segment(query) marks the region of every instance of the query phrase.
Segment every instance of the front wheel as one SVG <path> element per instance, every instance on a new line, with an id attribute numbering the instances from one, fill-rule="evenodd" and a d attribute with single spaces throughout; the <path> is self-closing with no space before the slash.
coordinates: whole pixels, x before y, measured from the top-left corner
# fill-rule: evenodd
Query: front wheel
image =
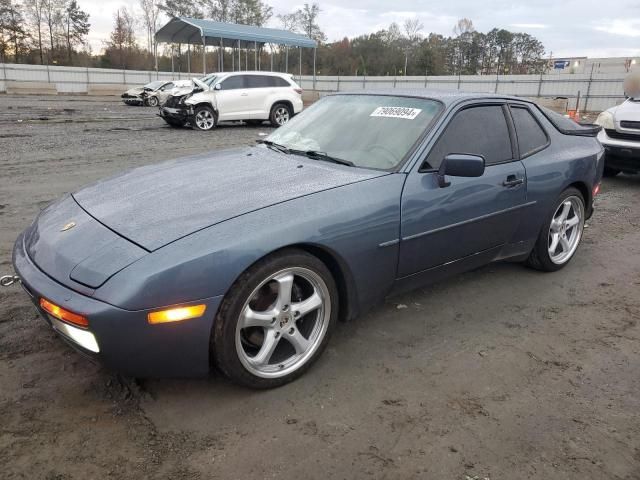
<path id="1" fill-rule="evenodd" d="M 216 115 L 214 111 L 211 107 L 205 106 L 200 106 L 195 109 L 193 125 L 198 129 L 204 131 L 208 131 L 213 129 L 216 125 Z"/>
<path id="2" fill-rule="evenodd" d="M 239 277 L 225 298 L 216 317 L 211 346 L 217 367 L 234 382 L 253 388 L 272 388 L 288 383 L 303 374 L 320 355 L 325 348 L 335 324 L 338 310 L 338 297 L 335 283 L 327 267 L 317 258 L 305 252 L 293 249 L 274 254 L 258 262 Z"/>
<path id="3" fill-rule="evenodd" d="M 534 268 L 545 271 L 556 271 L 564 267 L 573 257 L 580 243 L 583 233 L 585 218 L 585 202 L 581 192 L 572 187 L 565 190 L 560 196 L 553 209 L 553 213 L 545 222 L 534 247 L 527 261 L 528 265 Z"/>
<path id="4" fill-rule="evenodd" d="M 290 120 L 293 115 L 291 108 L 287 104 L 283 103 L 278 103 L 273 106 L 271 110 L 269 119 L 272 126 L 277 127 L 281 126 L 285 124 Z"/>
<path id="5" fill-rule="evenodd" d="M 146 105 L 150 107 L 157 107 L 159 103 L 159 101 L 157 97 L 153 96 L 146 98 Z"/>

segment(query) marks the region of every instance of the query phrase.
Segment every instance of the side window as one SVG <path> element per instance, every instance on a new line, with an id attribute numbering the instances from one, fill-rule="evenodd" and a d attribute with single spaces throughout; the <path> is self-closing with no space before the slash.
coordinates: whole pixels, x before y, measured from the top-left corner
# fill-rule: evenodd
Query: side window
<path id="1" fill-rule="evenodd" d="M 477 106 L 465 109 L 457 113 L 431 150 L 422 169 L 438 169 L 445 156 L 454 153 L 462 153 L 480 155 L 484 157 L 486 165 L 501 163 L 513 159 L 510 136 L 505 116 L 501 106 L 492 105 L 488 106 Z"/>
<path id="2" fill-rule="evenodd" d="M 221 90 L 229 90 L 246 88 L 245 85 L 245 81 L 246 75 L 236 75 L 228 78 L 224 80 L 221 84 Z"/>
<path id="3" fill-rule="evenodd" d="M 511 111 L 517 136 L 521 158 L 526 156 L 546 146 L 548 142 L 548 138 L 545 132 L 526 107 L 511 106 Z"/>
<path id="4" fill-rule="evenodd" d="M 166 91 L 170 90 L 174 88 L 174 84 L 172 83 L 168 83 L 163 86 L 162 86 L 160 90 L 162 91 Z"/>
<path id="5" fill-rule="evenodd" d="M 247 88 L 265 88 L 273 86 L 271 82 L 271 77 L 262 75 L 248 75 L 247 78 Z"/>
<path id="6" fill-rule="evenodd" d="M 275 77 L 271 77 L 271 78 L 273 82 L 273 86 L 278 87 L 291 87 L 291 85 L 284 78 L 273 76 Z"/>

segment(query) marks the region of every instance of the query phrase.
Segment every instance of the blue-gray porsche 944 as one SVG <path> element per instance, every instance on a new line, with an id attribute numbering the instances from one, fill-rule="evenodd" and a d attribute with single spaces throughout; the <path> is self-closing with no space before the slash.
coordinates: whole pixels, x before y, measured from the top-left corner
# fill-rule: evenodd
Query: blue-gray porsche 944
<path id="1" fill-rule="evenodd" d="M 356 316 L 391 294 L 498 260 L 521 261 L 546 272 L 566 267 L 579 246 L 603 173 L 603 149 L 596 138 L 597 127 L 583 126 L 523 99 L 477 94 L 395 90 L 329 95 L 252 147 L 212 153 L 134 169 L 82 189 L 45 208 L 14 245 L 13 264 L 25 290 L 54 330 L 74 347 L 116 371 L 139 377 L 204 375 L 214 366 L 239 384 L 261 388 L 279 386 L 299 376 L 321 355 L 338 320 Z"/>

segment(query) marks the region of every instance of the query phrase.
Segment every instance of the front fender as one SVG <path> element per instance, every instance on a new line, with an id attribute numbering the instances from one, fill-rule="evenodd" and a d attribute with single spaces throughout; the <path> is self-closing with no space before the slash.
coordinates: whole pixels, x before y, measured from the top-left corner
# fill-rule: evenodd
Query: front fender
<path id="1" fill-rule="evenodd" d="M 224 295 L 240 274 L 265 255 L 291 245 L 302 244 L 315 245 L 337 255 L 350 271 L 356 293 L 349 298 L 357 298 L 356 310 L 363 310 L 386 295 L 396 276 L 400 211 L 400 197 L 405 174 L 390 174 L 309 195 L 239 216 L 187 236 L 147 255 L 115 275 L 94 293 L 95 298 L 128 309 L 135 310 L 182 303 L 218 295 Z"/>

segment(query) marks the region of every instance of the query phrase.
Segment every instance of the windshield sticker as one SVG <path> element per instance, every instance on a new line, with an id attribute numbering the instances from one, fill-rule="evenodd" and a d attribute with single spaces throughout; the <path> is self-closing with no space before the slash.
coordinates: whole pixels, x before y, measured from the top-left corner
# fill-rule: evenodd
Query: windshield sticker
<path id="1" fill-rule="evenodd" d="M 411 120 L 415 119 L 420 113 L 423 110 L 414 108 L 402 107 L 378 107 L 372 112 L 370 116 L 373 117 L 401 118 Z"/>

